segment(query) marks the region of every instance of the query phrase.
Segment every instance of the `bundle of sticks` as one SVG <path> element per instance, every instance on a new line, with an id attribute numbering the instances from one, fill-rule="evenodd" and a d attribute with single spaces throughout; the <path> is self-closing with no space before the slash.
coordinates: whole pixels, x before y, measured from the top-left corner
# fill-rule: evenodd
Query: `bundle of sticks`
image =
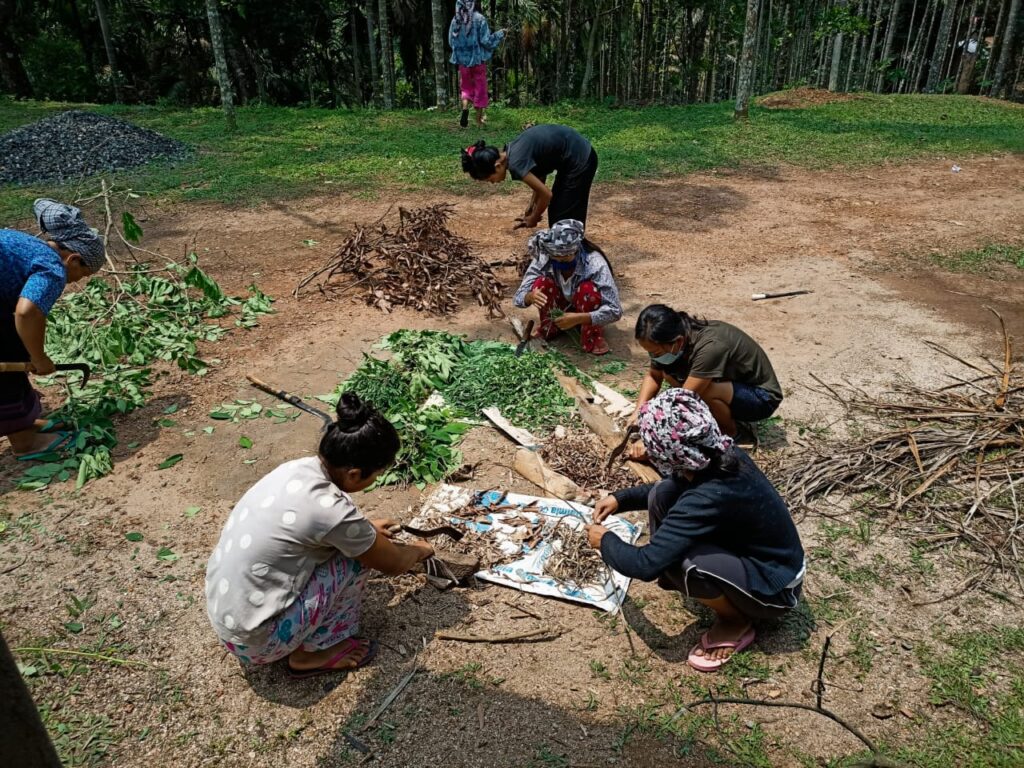
<path id="1" fill-rule="evenodd" d="M 872 397 L 857 389 L 831 387 L 819 381 L 825 391 L 845 406 L 851 416 L 868 415 L 869 421 L 863 436 L 837 445 L 823 445 L 788 460 L 780 467 L 780 484 L 794 509 L 810 504 L 814 499 L 837 493 L 860 495 L 880 513 L 890 514 L 897 524 L 906 523 L 919 542 L 937 545 L 953 541 L 967 541 L 992 568 L 1007 569 L 1015 575 L 1023 592 L 1024 580 L 1020 570 L 1024 521 L 1021 515 L 1024 481 L 1024 378 L 1013 371 L 1010 340 L 1003 325 L 1003 359 L 998 362 L 969 362 L 937 344 L 929 344 L 937 352 L 959 362 L 971 371 L 966 377 L 951 376 L 952 383 L 934 390 L 903 382 L 883 397 Z"/>
<path id="2" fill-rule="evenodd" d="M 631 487 L 636 484 L 636 478 L 623 464 L 614 464 L 611 469 L 606 469 L 607 464 L 606 449 L 599 439 L 590 432 L 578 430 L 567 430 L 564 435 L 555 434 L 547 439 L 540 452 L 547 465 L 559 473 L 569 478 L 579 486 L 584 489 L 615 491 Z"/>
<path id="3" fill-rule="evenodd" d="M 400 208 L 397 229 L 380 222 L 367 226 L 359 225 L 329 261 L 302 279 L 293 293 L 296 297 L 314 281 L 321 293 L 335 298 L 357 288 L 366 302 L 386 312 L 397 306 L 406 306 L 439 315 L 448 315 L 457 312 L 464 297 L 471 297 L 488 310 L 489 315 L 501 316 L 502 287 L 491 267 L 472 251 L 468 240 L 452 233 L 447 225 L 454 212 L 454 205 L 443 203 L 412 210 Z"/>
<path id="4" fill-rule="evenodd" d="M 604 584 L 610 575 L 610 571 L 598 552 L 590 546 L 584 528 L 572 525 L 568 519 L 561 519 L 545 537 L 552 542 L 552 555 L 544 562 L 543 573 L 561 583 L 579 588 L 587 586 Z"/>

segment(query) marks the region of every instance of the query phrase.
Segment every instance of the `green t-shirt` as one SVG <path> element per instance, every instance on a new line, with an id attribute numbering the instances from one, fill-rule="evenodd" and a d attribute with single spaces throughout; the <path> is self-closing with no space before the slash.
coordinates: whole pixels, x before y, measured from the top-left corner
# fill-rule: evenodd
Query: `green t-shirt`
<path id="1" fill-rule="evenodd" d="M 768 357 L 759 344 L 742 330 L 726 322 L 711 320 L 706 326 L 695 328 L 688 343 L 686 353 L 674 364 L 668 366 L 652 365 L 682 384 L 688 376 L 706 379 L 737 382 L 764 389 L 779 399 L 783 398 L 782 390 Z"/>

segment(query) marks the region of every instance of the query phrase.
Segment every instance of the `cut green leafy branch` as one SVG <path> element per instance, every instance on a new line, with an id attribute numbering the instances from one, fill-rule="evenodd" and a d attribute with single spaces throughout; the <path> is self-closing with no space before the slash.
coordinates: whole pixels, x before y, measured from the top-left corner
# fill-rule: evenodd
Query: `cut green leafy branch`
<path id="1" fill-rule="evenodd" d="M 149 396 L 153 365 L 161 361 L 172 362 L 192 374 L 203 375 L 208 365 L 199 355 L 199 344 L 220 340 L 230 331 L 220 320 L 236 314 L 238 326 L 253 327 L 258 316 L 271 311 L 271 299 L 252 285 L 247 300 L 227 296 L 216 282 L 200 268 L 194 253 L 186 266 L 171 263 L 161 272 L 138 265 L 116 285 L 97 279 L 90 280 L 83 289 L 66 295 L 54 308 L 47 325 L 47 348 L 56 361 L 86 362 L 93 368 L 93 377 L 84 389 L 71 388 L 67 401 L 51 415 L 71 426 L 74 436 L 73 442 L 46 462 L 30 467 L 19 480 L 18 488 L 37 491 L 54 481 L 61 482 L 75 478 L 77 488 L 112 471 L 111 451 L 117 443 L 113 419 L 143 407 Z M 46 378 L 37 381 L 46 386 Z"/>

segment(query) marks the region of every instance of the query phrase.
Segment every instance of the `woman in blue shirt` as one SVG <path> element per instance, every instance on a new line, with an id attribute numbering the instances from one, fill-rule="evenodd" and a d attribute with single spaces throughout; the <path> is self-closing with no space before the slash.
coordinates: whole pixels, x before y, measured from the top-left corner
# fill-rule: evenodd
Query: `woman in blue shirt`
<path id="1" fill-rule="evenodd" d="M 43 234 L 38 238 L 16 230 L 0 229 L 0 362 L 29 362 L 34 373 L 41 376 L 53 373 L 55 367 L 44 349 L 47 316 L 66 285 L 95 273 L 104 264 L 105 252 L 102 238 L 82 220 L 80 209 L 47 199 L 37 199 L 34 204 L 36 219 Z M 36 460 L 68 444 L 73 436 L 67 432 L 42 433 L 43 423 L 38 420 L 41 412 L 40 398 L 25 373 L 0 373 L 0 436 L 8 437 L 14 454 L 21 460 Z"/>
<path id="2" fill-rule="evenodd" d="M 477 125 L 482 128 L 486 121 L 484 111 L 489 103 L 486 61 L 490 60 L 494 51 L 504 38 L 505 30 L 499 30 L 492 34 L 484 15 L 474 11 L 475 0 L 457 0 L 455 14 L 450 24 L 448 41 L 453 53 L 449 63 L 458 64 L 462 105 L 460 124 L 465 129 L 468 125 L 469 104 L 475 107 Z"/>

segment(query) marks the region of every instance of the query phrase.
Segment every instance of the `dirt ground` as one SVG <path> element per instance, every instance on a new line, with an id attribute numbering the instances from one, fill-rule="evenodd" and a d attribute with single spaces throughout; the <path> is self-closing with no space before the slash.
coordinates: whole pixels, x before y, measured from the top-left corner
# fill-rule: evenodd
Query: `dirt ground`
<path id="1" fill-rule="evenodd" d="M 193 242 L 205 268 L 230 291 L 255 282 L 277 299 L 275 314 L 211 347 L 208 357 L 222 361 L 202 380 L 171 370 L 157 382 L 152 402 L 123 423 L 115 471 L 76 494 L 65 488 L 37 495 L 10 489 L 19 469 L 6 452 L 0 455 L 0 511 L 10 524 L 0 543 L 0 612 L 9 645 L 108 649 L 107 654 L 153 666 L 121 666 L 62 658 L 67 676 L 48 675 L 32 685 L 51 722 L 64 722 L 86 764 L 101 764 L 95 745 L 109 744 L 108 765 L 125 766 L 490 766 L 731 765 L 814 765 L 859 751 L 860 743 L 822 717 L 782 710 L 722 708 L 717 733 L 708 711 L 685 715 L 669 730 L 662 727 L 681 704 L 703 696 L 709 687 L 808 703 L 823 638 L 834 635 L 826 704 L 881 744 L 908 745 L 953 715 L 933 706 L 913 649 L 943 627 L 1020 625 L 1023 613 L 982 593 L 915 608 L 907 595 L 938 595 L 963 580 L 964 553 L 936 551 L 930 576 L 911 568 L 909 547 L 896 531 L 879 530 L 868 543 L 830 537 L 817 516 L 798 521 L 805 549 L 836 548 L 852 566 L 874 567 L 878 578 L 853 585 L 819 559 L 810 557 L 804 609 L 785 622 L 762 629 L 757 646 L 725 676 L 701 676 L 683 663 L 707 618 L 674 595 L 635 581 L 622 615 L 614 617 L 492 586 L 438 593 L 414 577 L 372 580 L 364 610 L 364 631 L 383 643 L 377 663 L 348 677 L 291 682 L 278 667 L 246 671 L 220 648 L 207 620 L 202 586 L 206 562 L 231 506 L 254 481 L 279 463 L 315 451 L 319 422 L 304 416 L 288 424 L 211 422 L 207 414 L 222 402 L 258 396 L 243 379 L 250 372 L 305 396 L 331 391 L 382 335 L 395 329 L 428 327 L 511 341 L 509 329 L 474 306 L 444 320 L 401 310 L 387 316 L 348 299 L 291 298 L 295 282 L 328 257 L 352 223 L 376 220 L 395 202 L 411 207 L 440 197 L 382 194 L 372 201 L 330 196 L 232 211 L 210 206 L 149 206 L 146 247 L 177 257 Z M 1001 311 L 1014 338 L 1024 340 L 1024 272 L 967 277 L 938 271 L 927 256 L 1000 242 L 1024 243 L 1024 156 L 943 158 L 851 172 L 809 172 L 785 167 L 704 173 L 676 180 L 595 187 L 588 235 L 607 250 L 619 279 L 627 317 L 608 335 L 613 355 L 630 367 L 607 382 L 629 389 L 639 382 L 645 354 L 631 343 L 631 322 L 652 300 L 735 323 L 765 345 L 786 391 L 775 447 L 796 450 L 806 430 L 823 430 L 841 418 L 835 403 L 819 393 L 810 375 L 879 392 L 901 375 L 930 385 L 952 366 L 922 344 L 932 339 L 965 356 L 999 353 L 997 329 L 985 304 Z M 520 252 L 526 237 L 509 226 L 526 201 L 520 190 L 480 188 L 479 195 L 459 199 L 454 227 L 492 260 Z M 535 492 L 510 472 L 512 446 L 482 427 L 462 444 L 467 461 L 481 462 L 474 486 Z M 541 627 L 561 633 L 553 642 L 479 646 L 432 639 L 438 628 L 502 634 Z M 367 513 L 407 517 L 420 492 L 393 488 L 358 496 Z M 64 629 L 72 596 L 92 599 L 77 636 Z M 419 670 L 389 709 L 367 728 L 366 720 L 413 667 Z M 798 298 L 752 303 L 751 292 L 813 290 Z M 173 429 L 153 423 L 171 403 L 180 405 Z M 171 470 L 156 471 L 157 463 L 178 452 L 186 458 Z M 181 557 L 176 563 L 160 563 L 154 553 L 166 545 Z M 871 714 L 882 703 L 901 712 L 883 720 Z M 254 440 L 250 452 L 237 447 L 242 434 Z M 124 540 L 127 530 L 145 535 L 138 544 Z"/>

